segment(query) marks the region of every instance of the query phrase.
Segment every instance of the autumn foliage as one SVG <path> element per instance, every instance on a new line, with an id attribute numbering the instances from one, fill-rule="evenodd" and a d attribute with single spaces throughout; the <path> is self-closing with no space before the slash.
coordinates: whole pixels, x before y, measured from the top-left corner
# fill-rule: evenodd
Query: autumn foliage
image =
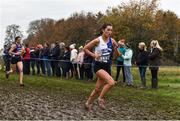
<path id="1" fill-rule="evenodd" d="M 90 40 L 98 35 L 99 31 L 99 27 L 100 27 L 102 23 L 109 22 L 113 24 L 114 29 L 113 33 L 113 37 L 118 41 L 119 39 L 124 38 L 128 41 L 133 42 L 133 49 L 136 56 L 137 50 L 137 46 L 139 42 L 143 41 L 149 46 L 150 41 L 153 39 L 159 40 L 161 45 L 164 50 L 164 57 L 169 58 L 179 63 L 180 61 L 180 19 L 174 12 L 170 11 L 165 11 L 158 8 L 158 0 L 140 0 L 136 1 L 132 0 L 126 3 L 122 3 L 114 8 L 108 8 L 105 14 L 100 13 L 102 12 L 94 13 L 86 12 L 76 13 L 72 14 L 69 18 L 65 19 L 61 19 L 56 21 L 52 19 L 47 18 L 30 22 L 28 31 L 29 37 L 28 35 L 27 41 L 32 45 L 39 43 L 47 42 L 51 43 L 59 41 L 60 42 L 64 42 L 67 44 L 75 43 L 78 45 L 83 45 L 86 40 Z"/>

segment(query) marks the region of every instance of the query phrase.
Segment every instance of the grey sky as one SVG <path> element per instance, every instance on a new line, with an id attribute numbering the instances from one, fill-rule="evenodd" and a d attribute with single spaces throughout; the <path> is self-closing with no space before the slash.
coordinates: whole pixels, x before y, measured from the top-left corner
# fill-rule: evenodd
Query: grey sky
<path id="1" fill-rule="evenodd" d="M 95 13 L 99 11 L 105 12 L 105 10 L 109 7 L 117 6 L 119 4 L 124 1 L 129 1 L 127 0 L 0 0 L 0 48 L 2 48 L 4 42 L 6 26 L 12 24 L 16 24 L 21 26 L 21 30 L 25 33 L 22 34 L 27 34 L 24 32 L 26 32 L 29 22 L 35 20 L 43 18 L 52 18 L 56 20 L 61 18 L 65 18 L 69 17 L 72 13 L 77 12 L 79 12 L 83 10 L 86 12 L 93 12 Z M 171 10 L 178 14 L 179 17 L 180 15 L 180 7 L 177 5 L 180 5 L 180 0 L 161 0 L 160 4 L 160 8 L 164 9 L 165 10 Z"/>

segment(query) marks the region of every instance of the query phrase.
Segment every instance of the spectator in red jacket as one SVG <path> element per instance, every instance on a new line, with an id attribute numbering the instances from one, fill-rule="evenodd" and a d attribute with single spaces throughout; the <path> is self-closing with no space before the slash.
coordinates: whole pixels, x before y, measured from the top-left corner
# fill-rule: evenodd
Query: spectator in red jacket
<path id="1" fill-rule="evenodd" d="M 23 56 L 23 63 L 24 67 L 23 70 L 24 74 L 29 75 L 30 73 L 30 49 L 28 43 L 26 43 L 25 46 L 25 54 Z"/>

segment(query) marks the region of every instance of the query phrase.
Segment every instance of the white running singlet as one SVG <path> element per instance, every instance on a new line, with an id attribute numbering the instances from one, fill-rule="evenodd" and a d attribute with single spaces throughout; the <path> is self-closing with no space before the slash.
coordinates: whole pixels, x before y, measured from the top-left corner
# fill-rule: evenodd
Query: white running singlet
<path id="1" fill-rule="evenodd" d="M 110 62 L 110 58 L 112 51 L 112 40 L 110 37 L 107 43 L 103 40 L 102 36 L 101 36 L 97 39 L 99 39 L 99 43 L 95 48 L 95 53 L 100 54 L 101 55 L 100 59 L 97 60 L 97 58 L 95 61 L 103 62 L 107 63 Z"/>

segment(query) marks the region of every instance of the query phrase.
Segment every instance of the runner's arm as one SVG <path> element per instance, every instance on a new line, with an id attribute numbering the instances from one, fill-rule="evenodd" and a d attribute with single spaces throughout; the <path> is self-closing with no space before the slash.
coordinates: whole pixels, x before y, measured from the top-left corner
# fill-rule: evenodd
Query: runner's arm
<path id="1" fill-rule="evenodd" d="M 9 54 L 16 55 L 20 55 L 19 51 L 18 53 L 13 52 L 13 51 L 16 47 L 16 45 L 14 44 L 12 44 L 10 50 L 9 49 Z"/>
<path id="2" fill-rule="evenodd" d="M 98 58 L 99 55 L 96 54 L 90 51 L 91 49 L 92 51 L 92 48 L 96 46 L 99 42 L 99 39 L 97 38 L 93 40 L 86 45 L 85 45 L 84 49 L 85 53 L 93 57 L 94 58 Z"/>
<path id="3" fill-rule="evenodd" d="M 122 55 L 122 54 L 118 49 L 118 44 L 113 38 L 112 41 L 114 49 L 115 56 L 118 57 Z"/>

